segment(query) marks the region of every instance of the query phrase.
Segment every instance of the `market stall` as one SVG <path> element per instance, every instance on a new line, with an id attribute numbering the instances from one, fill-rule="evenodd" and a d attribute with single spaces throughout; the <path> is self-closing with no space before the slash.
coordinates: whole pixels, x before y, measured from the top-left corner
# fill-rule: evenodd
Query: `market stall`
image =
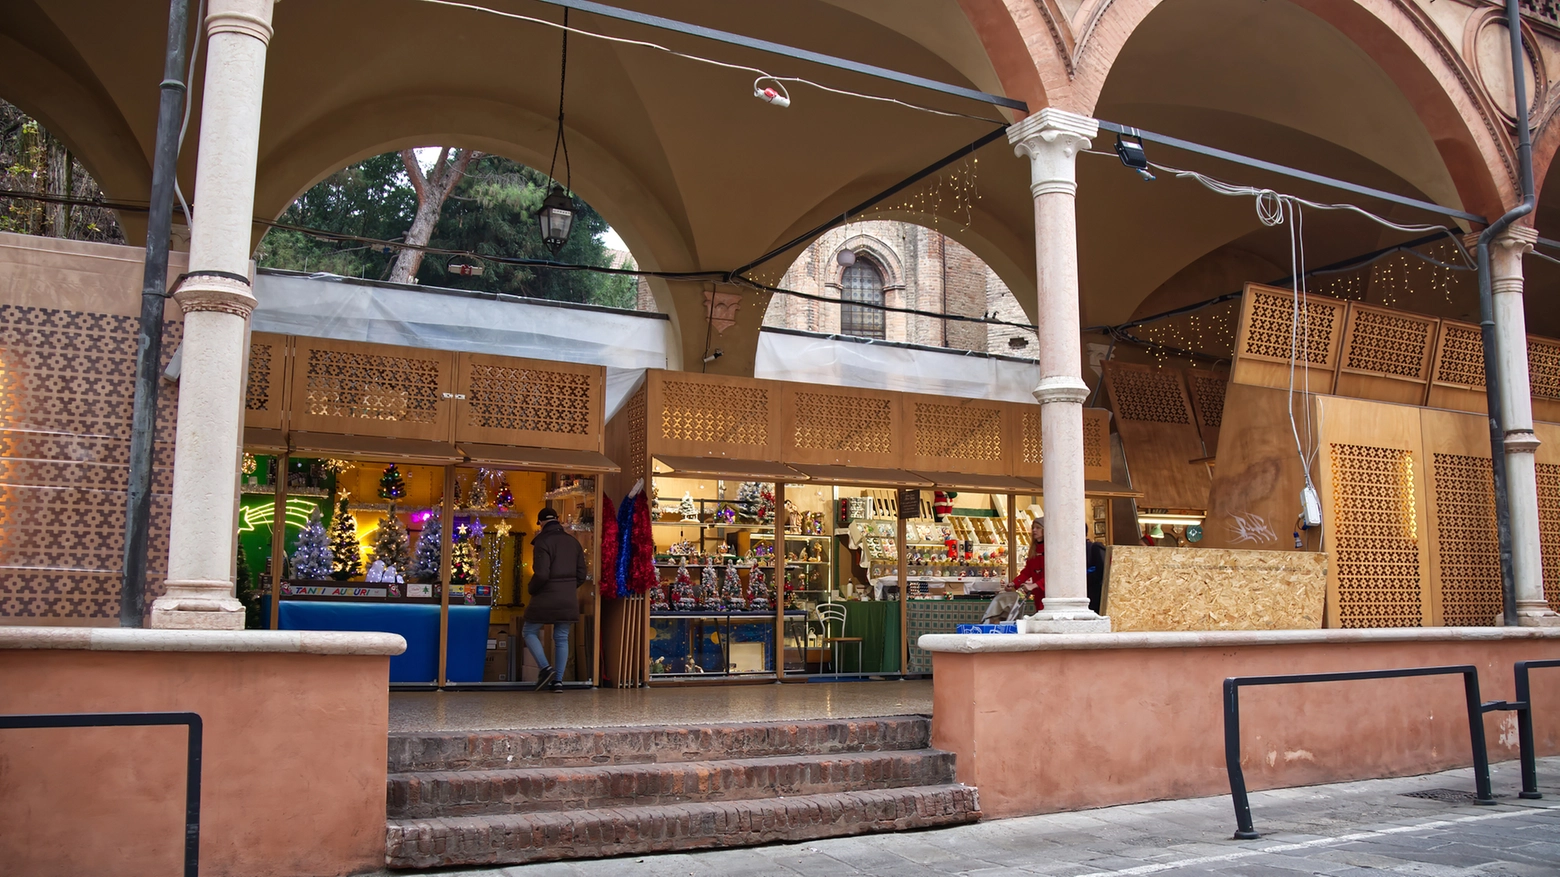
<path id="1" fill-rule="evenodd" d="M 431 685 L 514 684 L 534 675 L 534 664 L 518 645 L 537 511 L 551 506 L 591 559 L 597 557 L 597 478 L 618 468 L 601 453 L 604 373 L 600 367 L 256 333 L 251 348 L 240 518 L 241 581 L 247 577 L 263 592 L 264 625 L 278 629 L 386 630 L 408 638 L 408 652 L 392 662 L 391 683 Z M 582 614 L 573 631 L 564 681 L 594 683 L 599 667 L 598 607 L 594 582 L 582 582 L 579 590 Z"/>

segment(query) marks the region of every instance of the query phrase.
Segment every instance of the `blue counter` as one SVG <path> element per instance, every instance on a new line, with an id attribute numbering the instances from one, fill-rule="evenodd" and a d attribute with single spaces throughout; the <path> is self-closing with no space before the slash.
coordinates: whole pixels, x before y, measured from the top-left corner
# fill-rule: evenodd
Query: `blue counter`
<path id="1" fill-rule="evenodd" d="M 440 606 L 433 604 L 386 604 L 380 603 L 282 600 L 279 607 L 279 628 L 286 630 L 389 632 L 401 635 L 408 641 L 406 651 L 390 660 L 390 683 L 432 683 L 437 679 Z M 469 683 L 482 681 L 489 628 L 489 606 L 451 605 L 449 609 L 449 634 L 446 675 L 449 682 Z"/>

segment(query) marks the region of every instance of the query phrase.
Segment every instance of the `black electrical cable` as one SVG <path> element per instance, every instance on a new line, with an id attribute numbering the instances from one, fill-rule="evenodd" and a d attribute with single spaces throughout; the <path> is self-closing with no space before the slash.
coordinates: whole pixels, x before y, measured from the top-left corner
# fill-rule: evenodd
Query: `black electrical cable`
<path id="1" fill-rule="evenodd" d="M 554 171 L 559 148 L 561 143 L 566 165 L 566 175 L 565 190 L 572 192 L 572 173 L 570 165 L 564 125 L 565 89 L 566 85 L 568 29 L 569 9 L 565 6 L 563 14 L 563 24 L 560 69 L 560 94 L 557 120 L 558 128 L 548 174 L 548 178 L 555 181 Z"/>

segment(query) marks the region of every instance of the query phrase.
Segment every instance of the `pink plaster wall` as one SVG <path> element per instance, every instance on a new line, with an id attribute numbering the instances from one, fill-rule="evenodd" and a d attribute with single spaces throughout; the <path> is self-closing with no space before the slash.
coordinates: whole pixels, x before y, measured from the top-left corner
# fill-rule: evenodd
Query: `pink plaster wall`
<path id="1" fill-rule="evenodd" d="M 388 657 L 297 654 L 0 650 L 0 714 L 189 710 L 203 716 L 204 740 L 200 873 L 205 877 L 293 877 L 349 874 L 384 867 Z M 180 727 L 0 731 L 0 872 L 31 877 L 182 874 L 185 729 Z"/>
<path id="2" fill-rule="evenodd" d="M 1560 641 L 1515 641 L 1281 645 L 1101 650 L 1059 650 L 974 654 L 934 653 L 933 746 L 956 753 L 958 780 L 978 787 L 983 814 L 1006 817 L 1162 799 L 1229 794 L 1223 758 L 1222 682 L 1225 677 L 1462 664 L 1478 666 L 1482 700 L 1513 699 L 1513 662 L 1560 657 Z M 1472 764 L 1461 676 L 1249 688 L 1241 690 L 1242 761 L 1249 789 L 1261 789 L 1430 772 Z M 1536 740 L 1541 755 L 1560 753 L 1560 669 L 1532 672 Z M 1517 758 L 1514 713 L 1497 713 L 1485 716 L 1489 756 L 1495 762 Z M 1498 785 L 1516 783 L 1515 770 L 1498 774 Z"/>

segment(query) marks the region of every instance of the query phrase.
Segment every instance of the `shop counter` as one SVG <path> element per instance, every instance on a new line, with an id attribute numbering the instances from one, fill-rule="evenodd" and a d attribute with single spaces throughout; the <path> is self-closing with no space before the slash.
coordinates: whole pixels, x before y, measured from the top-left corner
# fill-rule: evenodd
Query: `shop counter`
<path id="1" fill-rule="evenodd" d="M 440 606 L 436 604 L 403 604 L 372 602 L 302 601 L 282 600 L 279 605 L 279 627 L 284 630 L 367 631 L 396 633 L 407 639 L 406 651 L 390 660 L 390 683 L 431 683 L 437 680 Z M 489 628 L 489 606 L 450 605 L 449 617 L 446 677 L 449 682 L 473 683 L 482 681 Z"/>

